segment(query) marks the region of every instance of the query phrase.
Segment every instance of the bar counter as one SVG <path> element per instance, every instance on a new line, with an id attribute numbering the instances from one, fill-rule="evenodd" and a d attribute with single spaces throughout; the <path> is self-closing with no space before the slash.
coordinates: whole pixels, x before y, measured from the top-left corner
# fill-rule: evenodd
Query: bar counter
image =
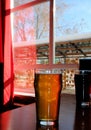
<path id="1" fill-rule="evenodd" d="M 60 113 L 59 117 L 58 128 L 46 128 L 44 127 L 38 128 L 36 121 L 36 110 L 35 103 L 30 104 L 16 109 L 5 112 L 1 114 L 0 115 L 0 130 L 91 130 L 91 108 L 84 108 L 86 109 L 78 108 L 76 106 L 75 95 L 66 94 L 62 94 L 61 98 L 60 109 Z"/>

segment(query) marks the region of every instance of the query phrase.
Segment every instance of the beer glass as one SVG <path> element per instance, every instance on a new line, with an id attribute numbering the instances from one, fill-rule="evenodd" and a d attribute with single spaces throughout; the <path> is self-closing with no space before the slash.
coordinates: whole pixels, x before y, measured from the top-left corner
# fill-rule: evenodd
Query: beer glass
<path id="1" fill-rule="evenodd" d="M 89 76 L 86 74 L 75 74 L 75 84 L 76 98 L 76 102 L 77 106 L 85 107 L 89 107 L 90 103 L 90 87 Z"/>
<path id="2" fill-rule="evenodd" d="M 41 124 L 42 125 L 57 125 L 58 123 L 59 112 L 60 102 L 62 86 L 62 75 L 60 71 L 56 71 L 56 72 L 53 70 L 40 70 L 36 72 L 35 73 L 35 79 L 34 83 L 36 99 L 36 105 L 37 123 Z"/>

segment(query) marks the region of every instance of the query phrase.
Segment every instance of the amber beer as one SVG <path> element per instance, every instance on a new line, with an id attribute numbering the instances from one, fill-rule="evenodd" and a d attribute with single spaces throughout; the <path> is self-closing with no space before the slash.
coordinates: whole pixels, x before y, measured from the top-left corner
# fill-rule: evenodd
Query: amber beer
<path id="1" fill-rule="evenodd" d="M 62 75 L 60 74 L 46 74 L 40 73 L 42 74 L 37 73 L 39 74 L 35 74 L 35 93 L 37 101 L 36 102 L 37 118 L 37 122 L 38 120 L 40 124 L 45 125 L 55 125 L 53 124 L 57 123 L 58 119 L 59 109 L 60 102 L 59 104 L 60 98 L 61 89 L 62 83 Z"/>

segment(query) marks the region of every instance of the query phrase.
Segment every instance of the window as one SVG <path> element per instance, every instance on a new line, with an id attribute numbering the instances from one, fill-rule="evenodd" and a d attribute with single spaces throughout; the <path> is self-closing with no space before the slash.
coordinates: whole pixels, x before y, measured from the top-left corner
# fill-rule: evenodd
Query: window
<path id="1" fill-rule="evenodd" d="M 60 14 L 61 8 L 58 7 L 58 2 L 60 2 L 59 0 L 53 1 L 55 0 L 14 0 L 12 3 L 12 38 L 14 50 L 14 61 L 15 81 L 15 94 L 20 92 L 20 94 L 22 89 L 22 94 L 25 93 L 29 95 L 34 93 L 33 80 L 34 82 L 34 69 L 39 68 L 49 68 L 47 67 L 54 68 L 64 69 L 73 68 L 77 68 L 77 64 L 71 63 L 73 64 L 66 64 L 65 60 L 65 56 L 63 52 L 61 51 L 62 47 L 62 45 L 60 49 L 58 38 L 56 37 L 60 36 L 60 31 L 59 33 L 60 28 L 59 24 L 61 20 L 61 16 L 59 20 L 58 18 Z M 67 5 L 63 4 L 64 6 L 61 7 L 66 8 L 65 6 Z"/>

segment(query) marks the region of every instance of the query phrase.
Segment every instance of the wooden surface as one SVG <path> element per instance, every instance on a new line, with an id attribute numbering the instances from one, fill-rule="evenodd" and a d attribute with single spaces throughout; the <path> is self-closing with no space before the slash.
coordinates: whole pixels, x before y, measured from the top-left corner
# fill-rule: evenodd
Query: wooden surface
<path id="1" fill-rule="evenodd" d="M 5 112 L 1 114 L 0 115 L 0 130 L 91 130 L 91 108 L 84 109 L 76 108 L 75 95 L 63 94 L 61 98 L 60 111 L 59 123 L 59 127 L 57 128 L 48 128 L 42 127 L 41 129 L 36 126 L 36 114 L 35 103 L 33 103 L 29 105 L 24 106 L 16 109 Z"/>

